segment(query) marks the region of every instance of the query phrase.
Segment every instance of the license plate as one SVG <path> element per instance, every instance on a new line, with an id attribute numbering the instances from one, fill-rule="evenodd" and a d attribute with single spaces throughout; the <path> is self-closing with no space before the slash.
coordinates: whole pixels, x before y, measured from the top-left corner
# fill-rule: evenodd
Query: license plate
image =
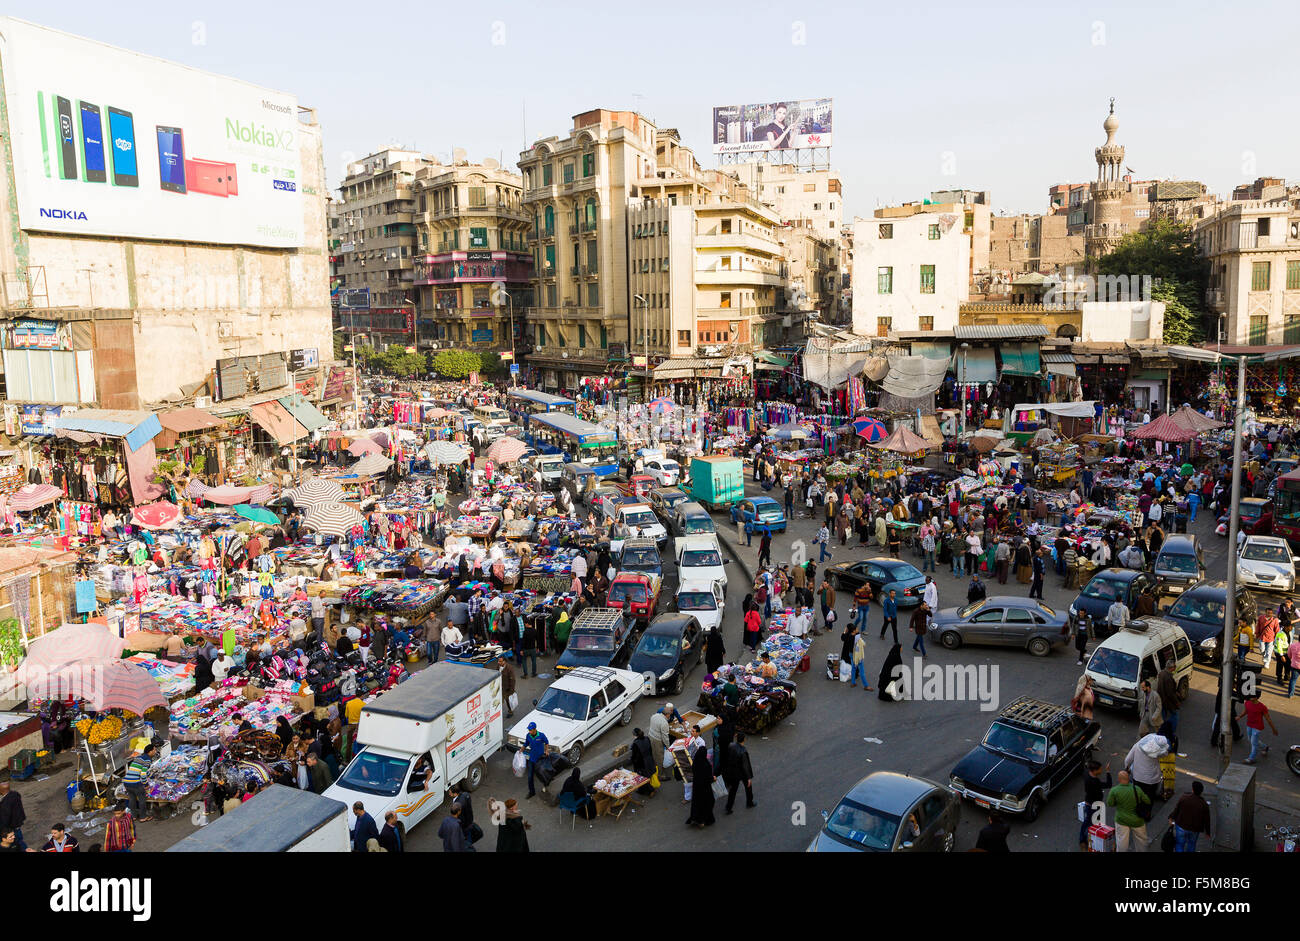
<path id="1" fill-rule="evenodd" d="M 1098 702 L 1109 705 L 1113 705 L 1114 701 L 1111 697 L 1107 696 L 1098 696 Z"/>
<path id="2" fill-rule="evenodd" d="M 975 803 L 979 806 L 987 809 L 991 806 L 989 802 L 982 800 L 978 799 L 974 799 L 974 803 Z"/>

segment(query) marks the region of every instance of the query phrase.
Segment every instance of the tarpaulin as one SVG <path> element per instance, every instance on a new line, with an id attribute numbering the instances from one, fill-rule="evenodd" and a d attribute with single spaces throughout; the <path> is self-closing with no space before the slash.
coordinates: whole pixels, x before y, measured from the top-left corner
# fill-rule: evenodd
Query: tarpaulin
<path id="1" fill-rule="evenodd" d="M 281 445 L 289 444 L 307 435 L 307 430 L 277 401 L 272 400 L 252 406 L 249 410 L 250 419 L 261 427 Z"/>
<path id="2" fill-rule="evenodd" d="M 329 420 L 312 405 L 300 394 L 296 393 L 290 396 L 283 397 L 277 400 L 309 433 L 313 432 L 329 423 Z"/>
<path id="3" fill-rule="evenodd" d="M 1027 376 L 1038 376 L 1040 369 L 1040 356 L 1037 344 L 1019 343 L 1006 343 L 999 348 L 1002 361 L 1002 370 L 1004 374 Z"/>
<path id="4" fill-rule="evenodd" d="M 226 422 L 199 408 L 186 407 L 159 413 L 157 417 L 162 427 L 167 430 L 179 434 L 224 427 Z"/>
<path id="5" fill-rule="evenodd" d="M 134 501 L 138 503 L 149 503 L 158 499 L 166 492 L 163 485 L 153 482 L 157 466 L 157 459 L 155 446 L 152 440 L 148 440 L 139 448 L 132 450 L 128 445 L 125 449 L 127 470 Z"/>
<path id="6" fill-rule="evenodd" d="M 75 412 L 60 414 L 56 420 L 56 429 L 96 434 L 125 439 L 129 448 L 139 448 L 144 442 L 152 440 L 162 430 L 157 416 L 152 413 L 143 411 L 94 409 L 80 409 Z"/>
<path id="7" fill-rule="evenodd" d="M 997 366 L 992 348 L 974 348 L 957 352 L 954 359 L 954 368 L 959 382 L 974 383 L 994 382 L 997 378 Z"/>
<path id="8" fill-rule="evenodd" d="M 804 355 L 804 379 L 826 389 L 836 389 L 844 385 L 849 377 L 861 374 L 871 354 L 866 351 L 851 351 L 839 352 L 833 349 L 815 347 L 810 340 Z"/>
<path id="9" fill-rule="evenodd" d="M 914 398 L 933 393 L 941 385 L 948 370 L 948 359 L 934 359 L 919 355 L 911 356 L 895 356 L 889 358 L 890 371 L 880 384 L 885 391 L 904 398 Z"/>
<path id="10" fill-rule="evenodd" d="M 911 353 L 915 356 L 921 356 L 929 359 L 950 361 L 952 353 L 950 341 L 911 341 Z"/>

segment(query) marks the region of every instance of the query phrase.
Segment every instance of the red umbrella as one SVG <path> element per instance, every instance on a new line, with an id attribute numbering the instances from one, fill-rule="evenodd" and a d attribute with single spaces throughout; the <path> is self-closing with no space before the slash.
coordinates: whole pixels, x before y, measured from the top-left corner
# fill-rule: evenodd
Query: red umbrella
<path id="1" fill-rule="evenodd" d="M 160 501 L 153 503 L 135 507 L 132 513 L 131 521 L 133 525 L 152 530 L 160 530 L 174 528 L 182 518 L 181 510 L 174 504 L 166 501 Z"/>
<path id="2" fill-rule="evenodd" d="M 8 505 L 16 511 L 26 512 L 37 509 L 61 499 L 64 495 L 60 488 L 46 484 L 27 484 L 9 496 Z"/>
<path id="3" fill-rule="evenodd" d="M 1136 439 L 1155 440 L 1170 443 L 1186 442 L 1194 439 L 1201 433 L 1175 421 L 1169 415 L 1165 414 L 1129 433 L 1131 437 Z"/>
<path id="4" fill-rule="evenodd" d="M 99 663 L 74 664 L 25 680 L 29 696 L 36 699 L 70 698 L 85 700 L 93 711 L 120 708 L 141 715 L 154 706 L 166 706 L 166 700 L 158 683 L 144 667 L 121 660 Z"/>
<path id="5" fill-rule="evenodd" d="M 351 443 L 347 449 L 351 454 L 357 457 L 361 457 L 367 454 L 378 454 L 382 453 L 382 449 L 379 444 L 369 438 L 359 438 Z"/>

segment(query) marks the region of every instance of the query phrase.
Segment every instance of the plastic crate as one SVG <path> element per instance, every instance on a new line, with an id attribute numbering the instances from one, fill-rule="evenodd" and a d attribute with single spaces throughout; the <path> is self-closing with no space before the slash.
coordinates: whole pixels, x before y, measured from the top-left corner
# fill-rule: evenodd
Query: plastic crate
<path id="1" fill-rule="evenodd" d="M 30 766 L 34 766 L 37 762 L 35 749 L 23 749 L 11 756 L 8 763 L 8 770 L 13 774 L 17 774 Z"/>

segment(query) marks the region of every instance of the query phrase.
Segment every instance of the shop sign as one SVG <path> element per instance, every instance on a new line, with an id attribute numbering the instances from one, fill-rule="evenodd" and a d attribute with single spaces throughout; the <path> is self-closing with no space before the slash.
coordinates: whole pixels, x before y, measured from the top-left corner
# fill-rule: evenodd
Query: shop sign
<path id="1" fill-rule="evenodd" d="M 62 406 L 30 405 L 24 405 L 21 410 L 20 427 L 23 434 L 36 435 L 49 435 L 55 432 L 57 420 L 62 410 Z"/>

